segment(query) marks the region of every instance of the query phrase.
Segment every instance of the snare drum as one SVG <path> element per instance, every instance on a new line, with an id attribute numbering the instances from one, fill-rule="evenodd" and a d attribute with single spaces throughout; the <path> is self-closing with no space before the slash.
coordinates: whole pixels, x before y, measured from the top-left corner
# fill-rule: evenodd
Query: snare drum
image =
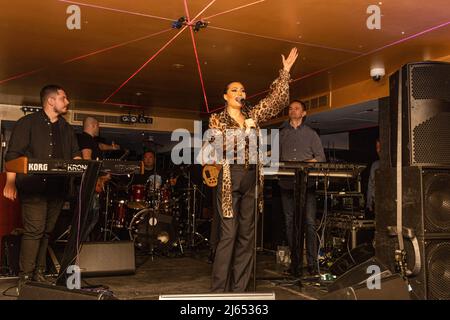
<path id="1" fill-rule="evenodd" d="M 131 190 L 130 202 L 129 200 L 128 203 L 128 207 L 132 209 L 142 209 L 147 207 L 145 185 L 132 185 Z"/>

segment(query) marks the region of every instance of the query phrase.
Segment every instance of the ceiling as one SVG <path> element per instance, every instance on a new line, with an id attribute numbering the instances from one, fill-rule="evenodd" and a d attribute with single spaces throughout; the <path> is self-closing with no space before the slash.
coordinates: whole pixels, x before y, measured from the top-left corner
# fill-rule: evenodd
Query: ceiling
<path id="1" fill-rule="evenodd" d="M 448 0 L 413 1 L 409 0 L 385 0 L 379 3 L 382 15 L 381 30 L 369 30 L 366 25 L 367 6 L 378 3 L 370 0 L 167 0 L 163 1 L 135 0 L 131 1 L 115 0 L 15 0 L 2 3 L 0 15 L 0 104 L 37 104 L 39 90 L 44 84 L 57 83 L 65 87 L 74 108 L 104 111 L 125 110 L 141 108 L 152 114 L 180 117 L 195 117 L 223 106 L 222 93 L 225 84 L 231 81 L 243 81 L 249 95 L 258 98 L 276 76 L 281 65 L 281 53 L 288 54 L 290 47 L 299 47 L 300 57 L 292 71 L 291 96 L 296 97 L 308 96 L 336 89 L 368 78 L 371 66 L 383 65 L 389 73 L 407 61 L 431 59 L 450 55 L 450 8 Z M 208 27 L 191 34 L 190 29 L 173 29 L 172 22 L 186 15 L 194 21 L 208 21 Z M 81 30 L 68 30 L 66 8 L 75 3 L 81 10 Z M 199 62 L 197 66 L 192 36 L 195 40 Z"/>
<path id="2" fill-rule="evenodd" d="M 332 109 L 326 112 L 315 113 L 307 115 L 305 123 L 317 130 L 322 135 L 351 131 L 374 127 L 378 127 L 379 115 L 379 100 L 372 100 L 342 108 Z M 287 116 L 282 118 L 285 120 L 281 120 L 268 125 L 267 128 L 279 128 L 283 121 L 287 120 Z"/>
<path id="3" fill-rule="evenodd" d="M 306 123 L 312 127 L 319 130 L 320 134 L 326 134 L 363 129 L 378 126 L 378 108 L 379 104 L 377 100 L 362 103 L 344 108 L 334 109 L 327 112 L 317 113 L 307 116 Z"/>

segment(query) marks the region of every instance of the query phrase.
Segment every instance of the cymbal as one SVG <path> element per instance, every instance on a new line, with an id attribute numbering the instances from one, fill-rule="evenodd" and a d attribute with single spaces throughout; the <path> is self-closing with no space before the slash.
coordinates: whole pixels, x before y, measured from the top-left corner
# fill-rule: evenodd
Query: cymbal
<path id="1" fill-rule="evenodd" d="M 139 210 L 147 208 L 150 206 L 147 202 L 139 202 L 135 201 L 137 202 L 129 202 L 128 201 L 127 206 L 131 209 Z"/>

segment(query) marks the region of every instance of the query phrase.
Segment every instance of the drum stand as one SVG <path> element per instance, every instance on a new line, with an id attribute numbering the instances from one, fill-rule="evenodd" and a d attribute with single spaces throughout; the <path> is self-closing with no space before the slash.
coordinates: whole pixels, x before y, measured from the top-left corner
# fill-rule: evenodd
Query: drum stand
<path id="1" fill-rule="evenodd" d="M 108 226 L 109 207 L 110 197 L 110 184 L 108 183 L 106 187 L 106 198 L 105 202 L 104 223 L 104 227 L 101 228 L 101 233 L 103 233 L 103 239 L 105 242 L 110 241 L 116 241 L 114 240 L 120 241 L 120 239 L 112 230 L 112 225 L 113 219 L 111 219 L 111 225 L 109 229 Z M 109 232 L 109 236 L 108 238 L 108 234 Z"/>
<path id="2" fill-rule="evenodd" d="M 198 245 L 203 242 L 208 241 L 208 238 L 196 231 L 196 204 L 197 192 L 199 192 L 202 197 L 206 197 L 199 189 L 197 185 L 191 182 L 191 176 L 189 171 L 188 176 L 188 188 L 186 189 L 188 192 L 188 200 L 187 204 L 188 218 L 187 224 L 188 228 L 187 232 L 188 234 L 188 247 L 194 248 Z M 193 191 L 193 195 L 191 197 L 191 191 Z M 191 198 L 192 200 L 192 208 L 191 205 Z M 199 239 L 199 241 L 196 240 Z"/>

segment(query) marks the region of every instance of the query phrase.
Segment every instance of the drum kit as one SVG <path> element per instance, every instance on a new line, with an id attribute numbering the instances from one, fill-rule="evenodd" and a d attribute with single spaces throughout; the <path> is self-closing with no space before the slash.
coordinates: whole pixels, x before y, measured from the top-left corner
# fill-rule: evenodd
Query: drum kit
<path id="1" fill-rule="evenodd" d="M 174 249 L 183 254 L 185 248 L 195 248 L 200 244 L 209 241 L 206 237 L 197 232 L 197 211 L 199 210 L 198 201 L 199 196 L 203 196 L 197 185 L 193 184 L 188 173 L 187 186 L 176 187 L 173 183 L 173 178 L 162 183 L 155 183 L 155 179 L 147 179 L 146 184 L 133 184 L 133 177 L 121 177 L 118 181 L 113 178 L 106 187 L 104 195 L 103 206 L 104 217 L 101 230 L 103 241 L 126 240 L 134 240 L 136 251 L 153 255 L 157 249 L 167 252 Z"/>

